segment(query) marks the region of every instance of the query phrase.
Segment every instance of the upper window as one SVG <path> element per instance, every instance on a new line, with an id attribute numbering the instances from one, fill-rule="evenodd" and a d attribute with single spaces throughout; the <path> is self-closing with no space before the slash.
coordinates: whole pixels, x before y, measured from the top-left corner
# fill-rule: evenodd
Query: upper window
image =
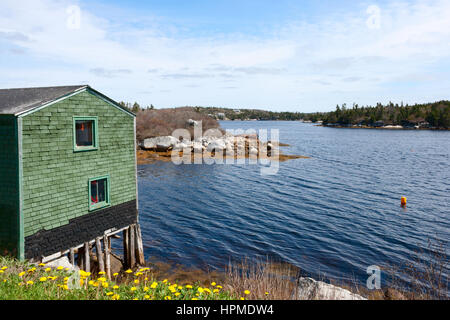
<path id="1" fill-rule="evenodd" d="M 89 210 L 93 210 L 109 206 L 110 202 L 109 197 L 109 176 L 101 177 L 89 180 Z"/>
<path id="2" fill-rule="evenodd" d="M 94 150 L 98 148 L 98 136 L 97 132 L 98 124 L 98 117 L 73 117 L 74 126 L 74 151 L 81 151 Z"/>

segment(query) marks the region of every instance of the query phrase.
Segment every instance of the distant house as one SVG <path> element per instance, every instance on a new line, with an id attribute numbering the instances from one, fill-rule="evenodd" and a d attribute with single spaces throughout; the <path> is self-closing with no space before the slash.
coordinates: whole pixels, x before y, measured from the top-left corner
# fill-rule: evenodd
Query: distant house
<path id="1" fill-rule="evenodd" d="M 141 231 L 135 228 L 138 220 L 136 174 L 135 115 L 104 95 L 88 86 L 76 86 L 12 89 L 0 90 L 0 254 L 9 254 L 21 259 L 40 261 L 70 253 L 72 262 L 77 251 L 80 261 L 82 249 L 88 251 L 99 238 L 105 242 L 115 233 L 125 230 L 127 235 Z M 90 264 L 84 260 L 84 268 Z"/>

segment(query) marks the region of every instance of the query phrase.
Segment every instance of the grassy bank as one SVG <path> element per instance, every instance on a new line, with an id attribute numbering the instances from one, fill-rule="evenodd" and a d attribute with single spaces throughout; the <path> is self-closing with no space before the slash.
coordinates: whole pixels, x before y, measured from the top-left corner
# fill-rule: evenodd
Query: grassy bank
<path id="1" fill-rule="evenodd" d="M 94 275 L 81 271 L 79 279 L 67 269 L 61 267 L 51 268 L 44 264 L 36 265 L 19 262 L 11 258 L 0 257 L 0 300 L 231 300 L 244 299 L 250 292 L 234 293 L 226 292 L 220 284 L 212 283 L 208 286 L 201 286 L 197 284 L 178 285 L 177 283 L 171 283 L 167 280 L 160 281 L 153 279 L 150 268 L 141 268 L 133 271 L 129 270 L 114 274 L 112 281 L 108 281 L 104 274 Z"/>

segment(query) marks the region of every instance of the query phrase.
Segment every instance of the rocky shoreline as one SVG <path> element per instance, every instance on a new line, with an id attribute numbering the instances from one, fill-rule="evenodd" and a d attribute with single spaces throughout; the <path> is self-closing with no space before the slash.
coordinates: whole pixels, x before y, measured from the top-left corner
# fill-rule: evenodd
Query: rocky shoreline
<path id="1" fill-rule="evenodd" d="M 450 130 L 450 128 L 442 128 L 420 127 L 409 127 L 398 125 L 373 126 L 361 125 L 348 125 L 328 124 L 319 124 L 315 126 L 334 128 L 359 129 L 368 129 L 389 130 L 427 130 L 442 131 L 446 131 Z"/>
<path id="2" fill-rule="evenodd" d="M 264 159 L 283 162 L 292 159 L 309 158 L 309 157 L 297 155 L 286 155 L 280 152 L 280 147 L 284 147 L 289 145 L 273 141 L 262 142 L 256 134 L 251 134 L 233 135 L 228 133 L 224 134 L 218 129 L 209 132 L 208 134 L 194 140 L 183 139 L 170 136 L 163 136 L 148 138 L 139 142 L 139 148 L 137 151 L 138 164 L 144 164 L 156 161 L 171 161 L 174 154 L 181 158 L 188 156 L 194 157 L 199 156 L 205 159 L 207 158 L 214 159 L 221 155 L 225 159 Z"/>

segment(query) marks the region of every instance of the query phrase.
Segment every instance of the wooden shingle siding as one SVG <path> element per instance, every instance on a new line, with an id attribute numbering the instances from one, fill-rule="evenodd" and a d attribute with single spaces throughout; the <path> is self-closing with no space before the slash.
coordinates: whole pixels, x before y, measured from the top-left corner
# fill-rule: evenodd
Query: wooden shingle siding
<path id="1" fill-rule="evenodd" d="M 22 118 L 23 182 L 23 200 L 24 236 L 28 237 L 40 231 L 53 229 L 68 224 L 70 220 L 89 214 L 88 180 L 97 176 L 110 175 L 110 193 L 111 207 L 136 199 L 134 132 L 133 117 L 107 103 L 93 94 L 85 91 L 28 115 Z M 73 151 L 73 116 L 98 116 L 99 150 L 80 152 Z"/>
<path id="2" fill-rule="evenodd" d="M 0 115 L 0 181 L 0 246 L 1 250 L 0 254 L 10 254 L 16 256 L 18 252 L 20 229 L 19 220 L 19 185 L 18 156 L 18 146 L 16 120 L 15 116 Z"/>

